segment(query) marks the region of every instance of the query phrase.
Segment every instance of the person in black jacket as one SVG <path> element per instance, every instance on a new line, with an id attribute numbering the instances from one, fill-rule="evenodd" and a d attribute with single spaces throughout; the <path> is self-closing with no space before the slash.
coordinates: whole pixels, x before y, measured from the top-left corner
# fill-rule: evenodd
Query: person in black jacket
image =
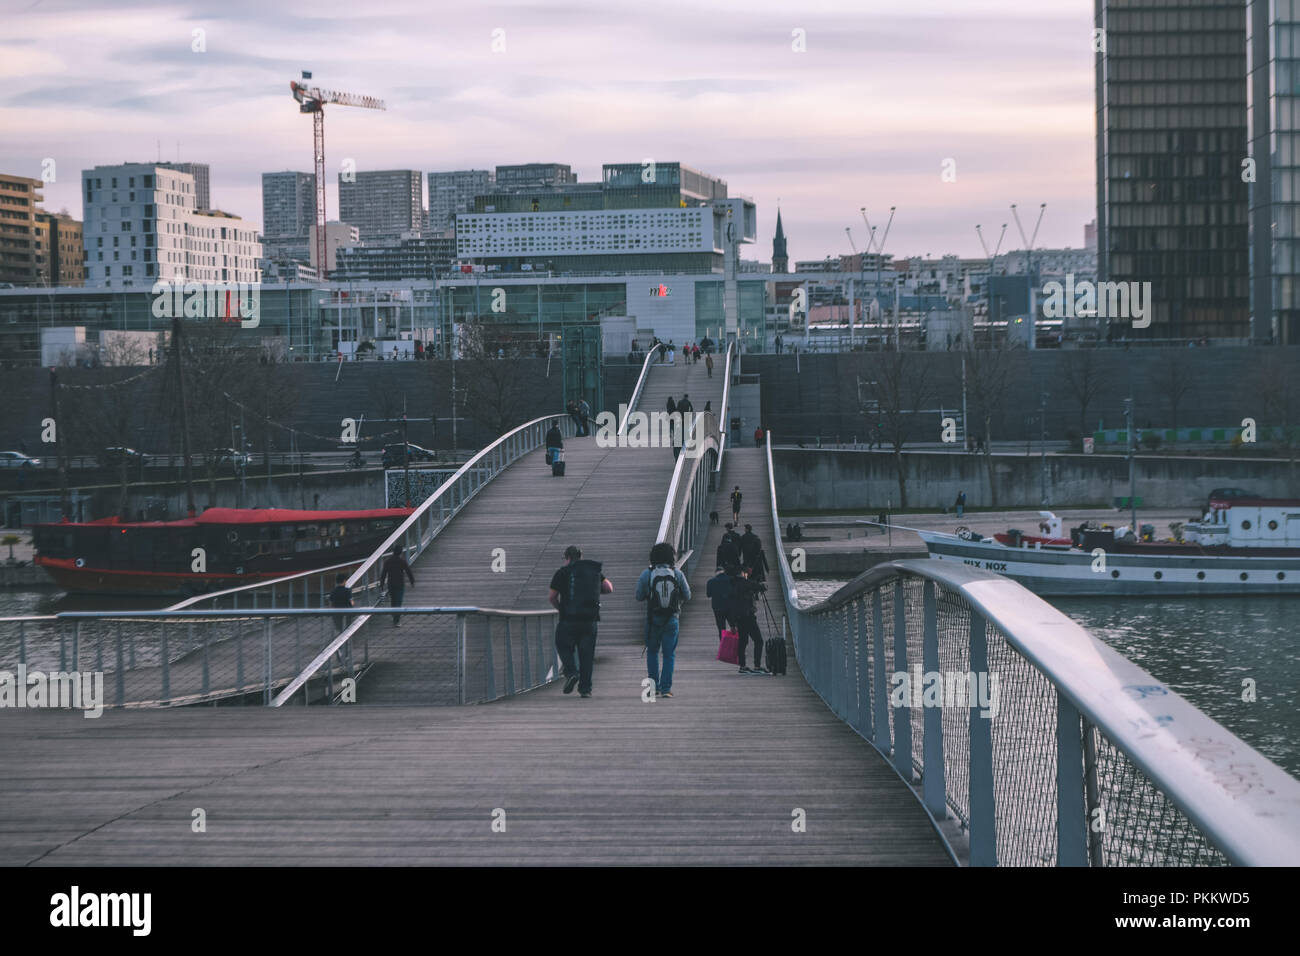
<path id="1" fill-rule="evenodd" d="M 401 545 L 394 545 L 391 554 L 383 566 L 381 576 L 389 594 L 389 602 L 391 607 L 396 608 L 401 607 L 404 599 L 405 582 L 403 576 L 408 577 L 412 586 L 415 582 L 411 567 L 404 557 Z M 393 614 L 393 626 L 400 626 L 400 615 Z"/>
<path id="2" fill-rule="evenodd" d="M 560 612 L 555 634 L 555 648 L 561 660 L 565 681 L 563 692 L 569 695 L 577 685 L 581 698 L 590 698 L 592 694 L 592 677 L 601 595 L 613 593 L 613 585 L 602 573 L 600 563 L 582 558 L 582 550 L 576 546 L 569 546 L 564 553 L 566 564 L 557 570 L 551 580 L 548 592 L 548 602 Z"/>
<path id="3" fill-rule="evenodd" d="M 353 597 L 351 588 L 346 586 L 346 574 L 338 573 L 335 579 L 336 585 L 329 595 L 328 602 L 331 608 L 342 609 L 353 607 Z M 340 633 L 344 630 L 347 620 L 345 616 L 335 614 L 332 618 L 336 633 Z"/>
<path id="4" fill-rule="evenodd" d="M 727 614 L 732 591 L 731 578 L 726 568 L 719 566 L 716 575 L 709 579 L 706 586 L 706 594 L 710 599 L 720 638 L 722 633 L 727 627 Z"/>
<path id="5" fill-rule="evenodd" d="M 736 568 L 740 566 L 742 557 L 739 545 L 739 539 L 736 535 L 732 524 L 728 522 L 725 526 L 725 531 L 716 552 L 716 566 L 723 568 Z"/>
<path id="6" fill-rule="evenodd" d="M 745 534 L 741 536 L 739 543 L 742 562 L 745 566 L 752 568 L 752 577 L 755 582 L 761 583 L 765 581 L 768 566 L 760 538 L 753 532 L 752 525 L 745 524 Z"/>
<path id="7" fill-rule="evenodd" d="M 761 665 L 763 643 L 756 616 L 756 599 L 766 588 L 750 579 L 751 568 L 745 567 L 731 579 L 732 590 L 727 617 L 735 626 L 739 634 L 739 674 L 766 673 Z M 747 643 L 752 639 L 754 646 L 754 668 L 750 668 L 745 665 Z"/>

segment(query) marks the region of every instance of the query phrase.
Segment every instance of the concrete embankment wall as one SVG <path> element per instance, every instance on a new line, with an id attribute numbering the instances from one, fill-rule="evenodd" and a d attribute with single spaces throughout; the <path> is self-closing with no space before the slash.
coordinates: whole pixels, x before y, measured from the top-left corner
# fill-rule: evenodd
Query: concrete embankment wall
<path id="1" fill-rule="evenodd" d="M 1296 400 L 1281 398 L 1279 382 L 1300 380 L 1300 347 L 1120 348 L 1017 351 L 1008 357 L 1009 374 L 992 420 L 991 435 L 995 441 L 1038 439 L 1038 411 L 1045 392 L 1048 439 L 1065 440 L 1067 431 L 1091 432 L 1101 422 L 1108 428 L 1123 427 L 1123 399 L 1134 399 L 1136 426 L 1173 427 L 1175 411 L 1170 401 L 1177 396 L 1176 416 L 1179 427 L 1238 426 L 1248 416 L 1261 425 L 1282 425 L 1280 401 L 1292 401 L 1291 424 L 1298 422 Z M 873 397 L 871 382 L 888 380 L 881 370 L 882 352 L 802 355 L 743 355 L 742 371 L 760 375 L 763 423 L 781 438 L 810 442 L 818 435 L 825 441 L 863 441 L 876 416 L 865 415 L 862 404 Z M 939 409 L 959 415 L 962 399 L 960 352 L 909 352 L 907 399 L 917 392 L 925 396 L 922 405 L 936 412 L 918 415 L 912 441 L 939 441 Z M 1077 383 L 1088 365 L 1094 392 L 1081 426 Z M 972 436 L 980 431 L 973 383 L 968 380 L 968 405 Z"/>
<path id="2" fill-rule="evenodd" d="M 778 448 L 773 453 L 780 510 L 797 511 L 853 509 L 868 513 L 899 506 L 900 497 L 894 456 L 888 452 Z M 1209 491 L 1217 487 L 1241 487 L 1267 497 L 1289 497 L 1297 494 L 1296 473 L 1286 461 L 1156 456 L 1136 458 L 1137 494 L 1146 507 L 1185 507 L 1203 503 Z M 952 505 L 959 491 L 966 491 L 968 507 L 983 507 L 992 504 L 983 456 L 925 452 L 903 454 L 907 469 L 908 507 L 940 510 Z M 1113 498 L 1129 495 L 1128 462 L 1123 456 L 1048 455 L 1048 500 L 1055 506 L 1111 506 Z M 1041 461 L 1038 456 L 998 455 L 993 456 L 998 506 L 1036 506 L 1040 500 Z"/>

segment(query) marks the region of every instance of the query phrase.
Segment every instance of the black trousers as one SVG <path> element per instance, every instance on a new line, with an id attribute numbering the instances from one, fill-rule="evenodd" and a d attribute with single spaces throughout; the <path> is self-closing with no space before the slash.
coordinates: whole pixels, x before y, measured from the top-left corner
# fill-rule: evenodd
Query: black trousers
<path id="1" fill-rule="evenodd" d="M 725 612 L 717 610 L 713 610 L 720 637 L 723 630 L 727 629 L 727 617 Z"/>
<path id="2" fill-rule="evenodd" d="M 738 653 L 740 666 L 745 667 L 747 642 L 752 638 L 754 645 L 754 667 L 761 666 L 763 643 L 756 616 L 751 613 L 746 616 L 742 617 L 736 622 L 739 635 Z"/>
<path id="3" fill-rule="evenodd" d="M 555 636 L 555 645 L 561 661 L 565 678 L 577 674 L 579 680 L 578 689 L 580 693 L 589 693 L 592 688 L 592 679 L 594 660 L 594 652 L 597 636 L 597 621 L 562 621 L 557 624 Z"/>

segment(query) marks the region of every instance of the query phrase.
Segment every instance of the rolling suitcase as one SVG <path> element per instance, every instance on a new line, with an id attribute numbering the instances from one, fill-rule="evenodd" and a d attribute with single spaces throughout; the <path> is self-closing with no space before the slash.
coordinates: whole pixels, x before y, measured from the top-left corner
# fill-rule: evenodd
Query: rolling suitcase
<path id="1" fill-rule="evenodd" d="M 552 477 L 563 477 L 565 474 L 565 464 L 562 452 L 557 451 L 553 456 L 551 464 L 552 472 Z"/>
<path id="2" fill-rule="evenodd" d="M 785 675 L 787 668 L 787 659 L 785 641 L 780 638 L 769 638 L 765 643 L 765 653 L 769 672 L 775 675 Z"/>

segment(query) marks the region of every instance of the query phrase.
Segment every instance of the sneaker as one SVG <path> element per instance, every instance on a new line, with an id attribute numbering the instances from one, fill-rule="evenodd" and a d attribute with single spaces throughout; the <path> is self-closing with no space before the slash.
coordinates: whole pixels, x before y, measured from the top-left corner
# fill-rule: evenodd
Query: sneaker
<path id="1" fill-rule="evenodd" d="M 564 685 L 563 690 L 563 694 L 571 694 L 578 683 L 579 677 L 575 675 L 567 678 Z"/>
<path id="2" fill-rule="evenodd" d="M 675 695 L 670 691 L 666 691 L 660 695 L 663 698 L 671 698 Z"/>
<path id="3" fill-rule="evenodd" d="M 744 665 L 740 665 L 738 672 L 740 674 L 745 674 L 750 673 L 750 669 Z"/>
<path id="4" fill-rule="evenodd" d="M 590 691 L 586 692 L 583 692 L 580 694 L 581 698 L 590 698 L 592 695 Z"/>

